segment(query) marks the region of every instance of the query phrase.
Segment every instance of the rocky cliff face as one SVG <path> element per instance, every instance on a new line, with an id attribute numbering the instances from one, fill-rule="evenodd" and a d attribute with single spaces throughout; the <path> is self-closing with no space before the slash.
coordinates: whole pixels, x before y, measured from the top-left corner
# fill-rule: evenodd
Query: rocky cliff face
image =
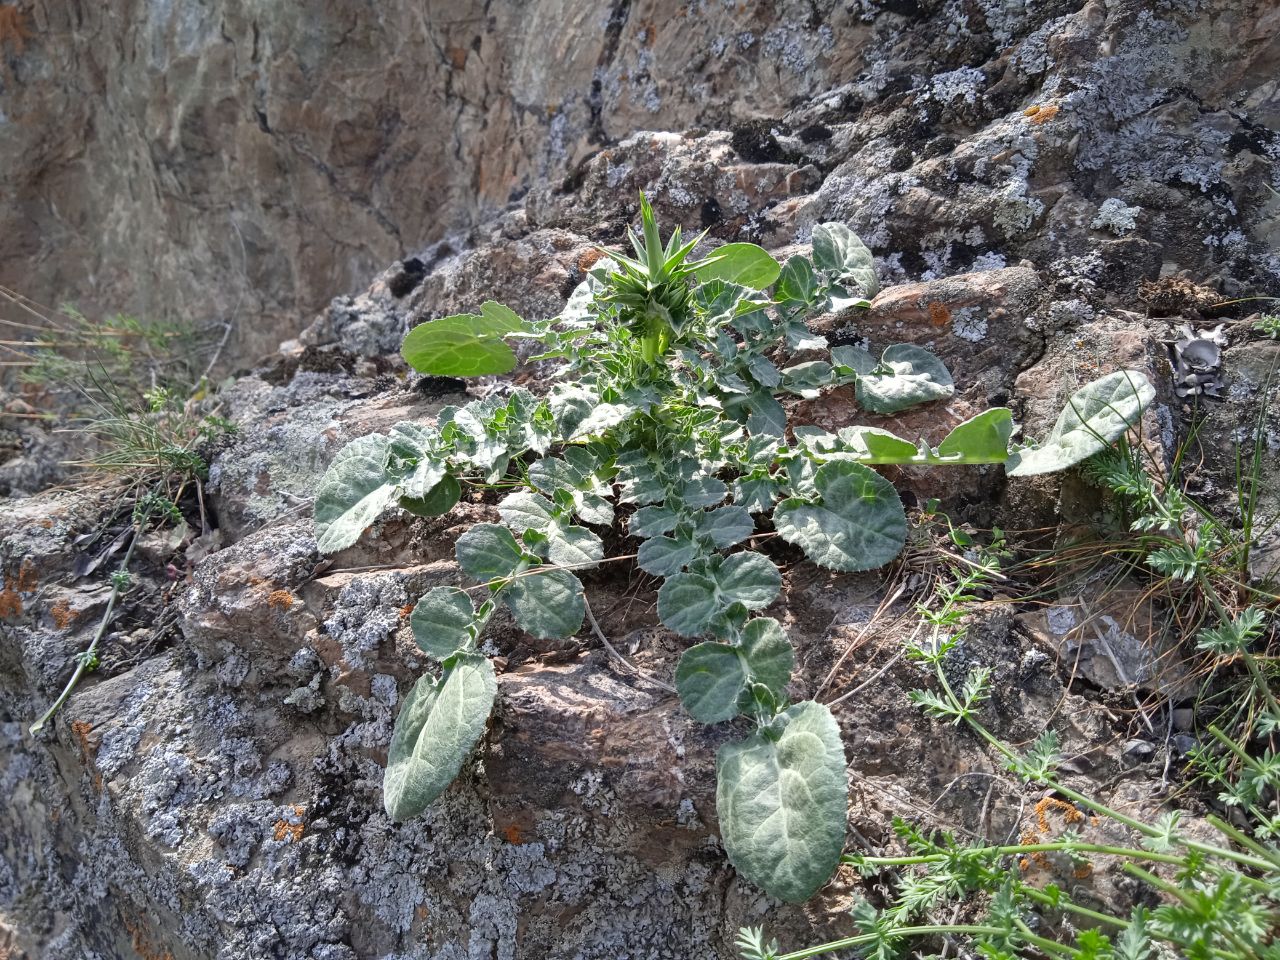
<path id="1" fill-rule="evenodd" d="M 592 5 L 556 0 L 499 4 L 475 2 L 319 3 L 293 8 L 259 0 L 97 3 L 35 1 L 16 5 L 20 18 L 0 39 L 0 281 L 43 303 L 77 302 L 88 312 L 125 310 L 154 317 L 237 324 L 230 358 L 256 362 L 334 294 L 354 292 L 390 260 L 461 235 L 542 182 L 563 177 L 591 152 L 638 129 L 683 129 L 697 124 L 779 116 L 791 102 L 858 76 L 872 28 L 854 11 L 792 3 L 753 12 L 736 5 L 621 0 Z"/>
<path id="2" fill-rule="evenodd" d="M 945 357 L 961 389 L 954 404 L 893 428 L 932 437 L 989 404 L 1010 402 L 1033 435 L 1079 382 L 1121 365 L 1147 369 L 1162 395 L 1147 427 L 1167 447 L 1186 424 L 1165 342 L 1223 298 L 1277 291 L 1280 13 L 1264 2 L 818 3 L 749 13 L 731 4 L 497 5 L 284 8 L 218 0 L 202 5 L 34 5 L 24 50 L 5 39 L 3 172 L 5 271 L 40 262 L 42 282 L 116 304 L 129 300 L 241 320 L 238 356 L 291 336 L 275 357 L 226 391 L 224 409 L 241 430 L 211 456 L 208 532 L 191 501 L 186 535 L 151 534 L 138 548 L 137 579 L 104 645 L 103 664 L 38 738 L 26 728 L 58 692 L 101 614 L 127 519 L 94 483 L 0 506 L 0 794 L 0 956 L 136 958 L 728 958 L 738 924 L 768 922 L 790 946 L 840 929 L 856 877 L 842 874 L 807 908 L 783 908 L 736 879 L 718 847 L 710 771 L 721 732 L 691 724 L 673 698 L 616 669 L 590 641 L 538 645 L 512 627 L 500 635 L 500 711 L 472 767 L 425 818 L 395 826 L 381 813 L 380 770 L 399 697 L 418 670 L 401 611 L 427 588 L 453 579 L 452 541 L 492 508 L 475 501 L 434 522 L 397 516 L 330 562 L 316 554 L 308 504 L 319 473 L 344 442 L 404 418 L 430 418 L 466 385 L 408 376 L 394 352 L 412 324 L 493 298 L 531 315 L 557 312 L 589 261 L 590 243 L 616 240 L 644 188 L 664 219 L 786 252 L 822 220 L 848 221 L 876 250 L 886 287 L 869 312 L 822 319 L 832 342 L 921 342 Z M 1074 660 L 1097 687 L 1159 686 L 1134 609 L 1111 609 L 1104 657 L 1070 617 L 1001 613 L 975 627 L 968 656 L 998 669 L 988 723 L 1013 740 L 1027 740 L 1056 712 L 1085 787 L 1138 811 L 1160 781 L 1164 755 L 1134 771 L 1122 722 L 1066 682 Z M 1027 797 L 992 795 L 980 774 L 997 768 L 975 740 L 932 732 L 905 701 L 916 674 L 897 661 L 840 711 L 854 783 L 850 817 L 858 844 L 885 843 L 894 813 L 998 839 L 1026 824 Z M 844 652 L 857 648 L 832 681 L 851 688 L 876 675 L 911 629 L 910 618 L 862 632 L 884 594 L 875 577 L 832 576 L 795 562 L 776 610 L 798 645 L 797 697 L 812 695 Z M 1220 402 L 1207 408 L 1201 491 L 1228 488 L 1234 447 L 1256 426 L 1276 352 L 1234 310 L 1212 314 L 1227 322 Z M 948 478 L 899 476 L 899 486 L 978 523 L 1026 529 L 1082 517 L 1091 506 L 1075 486 L 1015 485 L 975 467 Z M 650 613 L 651 589 L 617 572 L 586 583 L 603 626 L 647 669 L 666 676 L 681 646 Z M 306 307 L 395 260 L 362 295 L 340 297 L 310 323 Z M 861 415 L 839 398 L 796 415 L 832 427 Z M 1263 424 L 1268 472 L 1280 473 L 1275 416 Z M 1098 896 L 1124 898 L 1100 876 Z"/>

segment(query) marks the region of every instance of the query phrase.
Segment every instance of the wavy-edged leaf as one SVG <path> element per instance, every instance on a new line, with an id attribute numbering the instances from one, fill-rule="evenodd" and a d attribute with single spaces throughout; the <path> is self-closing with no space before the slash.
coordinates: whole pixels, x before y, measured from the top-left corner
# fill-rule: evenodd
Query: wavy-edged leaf
<path id="1" fill-rule="evenodd" d="M 838 376 L 847 379 L 850 375 L 859 376 L 871 373 L 877 365 L 875 358 L 867 351 L 859 347 L 848 345 L 840 345 L 831 349 L 831 361 Z"/>
<path id="2" fill-rule="evenodd" d="M 1009 455 L 1008 444 L 1013 428 L 1012 412 L 1006 408 L 992 408 L 956 426 L 937 447 L 938 458 L 958 460 L 967 463 L 994 463 L 1005 462 Z"/>
<path id="3" fill-rule="evenodd" d="M 628 527 L 630 535 L 645 539 L 667 533 L 675 528 L 677 521 L 677 516 L 674 510 L 664 505 L 642 507 L 635 512 L 630 519 Z"/>
<path id="4" fill-rule="evenodd" d="M 402 821 L 418 815 L 442 793 L 455 778 L 483 733 L 496 696 L 497 684 L 493 666 L 487 658 L 474 654 L 460 654 L 446 661 L 439 681 L 427 674 L 421 677 L 406 697 L 395 722 L 384 780 L 384 807 L 393 821 Z"/>
<path id="5" fill-rule="evenodd" d="M 809 559 L 821 566 L 843 571 L 861 571 L 883 566 L 897 556 L 905 542 L 907 523 L 901 502 L 891 483 L 864 465 L 847 461 L 828 462 L 817 469 L 813 481 L 816 495 L 814 499 L 790 498 L 779 504 L 774 513 L 775 527 L 784 539 L 801 547 Z"/>
<path id="6" fill-rule="evenodd" d="M 1156 392 L 1145 375 L 1137 370 L 1121 370 L 1091 382 L 1071 396 L 1049 435 L 1041 444 L 1025 447 L 1010 453 L 1005 471 L 1011 476 L 1025 476 L 1059 471 L 1079 463 L 1108 446 L 1138 422 L 1143 410 L 1154 398 Z"/>
<path id="7" fill-rule="evenodd" d="M 779 701 L 784 697 L 794 666 L 794 650 L 781 625 L 774 618 L 758 617 L 749 621 L 743 629 L 738 641 L 739 649 L 748 664 L 750 681 L 767 687 Z"/>
<path id="8" fill-rule="evenodd" d="M 455 652 L 469 648 L 472 643 L 471 627 L 475 619 L 475 610 L 469 595 L 459 588 L 443 586 L 433 589 L 419 599 L 410 616 L 410 625 L 417 645 L 427 654 L 439 660 L 445 660 Z"/>
<path id="9" fill-rule="evenodd" d="M 734 502 L 751 513 L 769 512 L 778 497 L 780 483 L 764 468 L 760 468 L 749 475 L 738 479 L 734 484 Z"/>
<path id="10" fill-rule="evenodd" d="M 512 534 L 505 526 L 489 523 L 475 525 L 460 536 L 456 544 L 455 551 L 459 564 L 464 572 L 475 581 L 486 582 L 511 576 L 525 554 Z"/>
<path id="11" fill-rule="evenodd" d="M 897 344 L 886 349 L 876 370 L 858 377 L 855 388 L 856 399 L 865 410 L 881 414 L 891 414 L 922 403 L 948 398 L 954 394 L 954 385 L 950 374 L 940 359 L 928 351 L 911 344 Z"/>
<path id="12" fill-rule="evenodd" d="M 694 271 L 696 277 L 703 282 L 719 279 L 756 290 L 765 290 L 778 279 L 782 268 L 763 248 L 751 243 L 730 243 L 713 250 Z"/>
<path id="13" fill-rule="evenodd" d="M 787 422 L 785 409 L 769 390 L 761 390 L 749 395 L 746 404 L 749 414 L 746 425 L 749 432 L 754 435 L 780 438 L 785 435 Z"/>
<path id="14" fill-rule="evenodd" d="M 599 563 L 603 558 L 603 544 L 597 535 L 583 527 L 568 523 L 563 515 L 550 501 L 538 494 L 526 491 L 520 491 L 507 496 L 497 507 L 505 524 L 520 534 L 527 530 L 534 530 L 546 538 L 548 557 L 552 563 L 567 566 L 583 566 Z"/>
<path id="15" fill-rule="evenodd" d="M 586 414 L 566 440 L 578 440 L 597 436 L 622 423 L 639 411 L 639 407 L 629 403 L 598 403 Z"/>
<path id="16" fill-rule="evenodd" d="M 839 729 L 827 707 L 809 700 L 790 707 L 775 722 L 775 728 L 759 731 L 741 742 L 723 745 L 717 753 L 717 809 L 725 851 L 737 872 L 770 894 L 791 903 L 804 902 L 828 880 L 839 862 L 845 839 L 848 781 Z"/>
<path id="17" fill-rule="evenodd" d="M 812 236 L 814 266 L 827 272 L 838 279 L 855 284 L 860 297 L 870 299 L 878 292 L 879 286 L 872 253 L 856 234 L 842 223 L 826 223 L 815 226 Z"/>
<path id="18" fill-rule="evenodd" d="M 678 536 L 655 536 L 642 543 L 637 553 L 637 564 L 642 570 L 655 576 L 668 577 L 678 573 L 698 556 L 699 552 L 697 543 L 685 533 Z"/>
<path id="19" fill-rule="evenodd" d="M 684 636 L 697 636 L 705 632 L 709 623 L 722 607 L 715 582 L 707 577 L 695 574 L 682 573 L 668 577 L 658 593 L 658 611 L 660 619 L 667 627 Z"/>
<path id="20" fill-rule="evenodd" d="M 753 551 L 743 551 L 724 558 L 713 576 L 720 594 L 721 607 L 737 602 L 752 610 L 766 607 L 776 598 L 781 588 L 782 578 L 778 567 L 764 555 Z"/>
<path id="21" fill-rule="evenodd" d="M 514 352 L 502 339 L 508 334 L 531 331 L 528 325 L 507 308 L 493 302 L 485 302 L 481 314 L 460 314 L 429 321 L 416 327 L 406 336 L 401 348 L 404 359 L 418 372 L 431 375 L 465 377 L 506 373 L 515 368 L 517 361 Z"/>
<path id="22" fill-rule="evenodd" d="M 833 366 L 825 361 L 808 361 L 782 369 L 784 389 L 807 399 L 816 399 L 820 394 L 822 389 L 832 383 Z"/>
<path id="23" fill-rule="evenodd" d="M 321 552 L 330 553 L 351 546 L 397 497 L 397 484 L 388 481 L 384 471 L 390 440 L 385 435 L 371 435 L 354 440 L 339 451 L 320 482 L 314 508 L 317 546 Z"/>
<path id="24" fill-rule="evenodd" d="M 401 497 L 398 503 L 404 509 L 419 517 L 434 517 L 448 513 L 459 501 L 461 494 L 461 485 L 452 475 L 445 475 L 422 499 Z"/>
<path id="25" fill-rule="evenodd" d="M 754 531 L 754 522 L 747 510 L 739 506 L 726 506 L 699 514 L 696 530 L 698 535 L 710 538 L 717 547 L 722 549 L 735 545 L 750 536 Z"/>
<path id="26" fill-rule="evenodd" d="M 567 570 L 535 568 L 530 572 L 516 578 L 506 585 L 499 595 L 509 608 L 520 627 L 535 637 L 541 639 L 570 637 L 579 631 L 586 613 L 582 587 L 579 579 Z"/>
<path id="27" fill-rule="evenodd" d="M 739 697 L 747 682 L 747 664 L 736 648 L 728 644 L 707 640 L 688 649 L 681 656 L 675 675 L 676 689 L 685 708 L 698 722 L 715 723 L 730 719 L 737 714 Z"/>

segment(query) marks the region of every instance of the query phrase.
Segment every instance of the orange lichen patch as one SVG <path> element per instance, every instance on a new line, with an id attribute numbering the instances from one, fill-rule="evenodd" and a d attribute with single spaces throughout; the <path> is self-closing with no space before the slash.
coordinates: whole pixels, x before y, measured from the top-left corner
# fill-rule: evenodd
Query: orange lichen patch
<path id="1" fill-rule="evenodd" d="M 173 960 L 173 954 L 168 950 L 162 947 L 153 945 L 142 923 L 132 921 L 127 917 L 122 917 L 123 926 L 131 938 L 133 948 L 137 954 L 145 960 Z"/>
<path id="2" fill-rule="evenodd" d="M 276 841 L 288 840 L 290 842 L 298 842 L 304 834 L 304 824 L 301 819 L 305 810 L 302 805 L 293 805 L 293 810 L 298 819 L 298 823 L 291 823 L 287 820 L 282 818 L 275 822 L 273 836 Z"/>
<path id="3" fill-rule="evenodd" d="M 464 69 L 468 56 L 468 50 L 464 47 L 453 46 L 448 49 L 447 54 L 452 68 L 456 70 L 460 70 Z"/>
<path id="4" fill-rule="evenodd" d="M 1086 819 L 1085 815 L 1072 804 L 1052 797 L 1043 797 L 1034 807 L 1037 823 L 1042 834 L 1047 834 L 1051 832 L 1051 827 L 1048 820 L 1049 811 L 1061 812 L 1066 823 L 1071 824 L 1081 823 Z"/>
<path id="5" fill-rule="evenodd" d="M 49 518 L 45 518 L 39 522 L 39 526 L 45 529 L 51 529 L 53 525 L 53 520 Z"/>
<path id="6" fill-rule="evenodd" d="M 91 755 L 91 745 L 88 738 L 88 734 L 92 731 L 93 727 L 91 723 L 84 721 L 73 721 L 71 725 L 72 732 L 76 735 L 78 741 L 85 759 L 88 760 Z"/>
<path id="7" fill-rule="evenodd" d="M 1031 105 L 1023 111 L 1023 115 L 1027 117 L 1031 117 L 1037 114 L 1041 108 L 1037 105 Z"/>
<path id="8" fill-rule="evenodd" d="M 290 591 L 282 589 L 271 591 L 267 598 L 267 604 L 270 608 L 285 611 L 289 610 L 295 602 L 295 599 Z"/>
<path id="9" fill-rule="evenodd" d="M 55 626 L 58 630 L 65 630 L 76 620 L 78 615 L 65 598 L 53 604 L 49 612 Z"/>
<path id="10" fill-rule="evenodd" d="M 1053 119 L 1058 113 L 1060 109 L 1057 105 L 1051 104 L 1042 107 L 1030 108 L 1023 113 L 1028 117 L 1030 123 L 1038 125 L 1042 125 Z"/>
<path id="11" fill-rule="evenodd" d="M 20 616 L 23 610 L 21 600 L 16 591 L 8 588 L 6 580 L 6 588 L 0 592 L 0 619 L 14 619 Z"/>
<path id="12" fill-rule="evenodd" d="M 951 320 L 951 311 L 946 305 L 939 302 L 930 302 L 927 307 L 929 321 L 932 326 L 939 327 L 945 326 Z"/>
<path id="13" fill-rule="evenodd" d="M 401 617 L 408 617 L 411 615 L 415 605 L 414 603 L 407 603 L 400 608 L 400 613 Z"/>
<path id="14" fill-rule="evenodd" d="M 11 40 L 15 53 L 20 54 L 25 52 L 26 41 L 33 37 L 26 26 L 24 16 L 16 4 L 2 4 L 0 8 L 0 44 L 7 40 Z"/>
<path id="15" fill-rule="evenodd" d="M 581 253 L 578 257 L 577 262 L 578 269 L 584 272 L 588 270 L 593 266 L 602 258 L 603 254 L 598 250 L 594 248 L 589 248 Z"/>
<path id="16" fill-rule="evenodd" d="M 34 565 L 27 560 L 24 560 L 19 569 L 17 584 L 17 589 L 21 592 L 33 592 L 38 587 L 38 579 Z"/>
<path id="17" fill-rule="evenodd" d="M 503 830 L 506 841 L 511 844 L 518 845 L 522 843 L 522 836 L 520 828 L 516 823 L 511 823 Z"/>
<path id="18" fill-rule="evenodd" d="M 1093 873 L 1093 866 L 1089 863 L 1083 863 L 1075 868 L 1072 874 L 1073 878 L 1082 880 L 1087 878 Z"/>

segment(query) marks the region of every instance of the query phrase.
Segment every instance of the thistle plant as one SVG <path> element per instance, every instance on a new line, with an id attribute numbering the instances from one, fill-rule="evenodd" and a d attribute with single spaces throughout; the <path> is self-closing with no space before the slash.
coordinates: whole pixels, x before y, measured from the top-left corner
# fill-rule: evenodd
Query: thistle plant
<path id="1" fill-rule="evenodd" d="M 785 397 L 815 398 L 834 386 L 851 385 L 863 410 L 884 415 L 954 395 L 952 377 L 940 359 L 915 345 L 890 346 L 878 357 L 852 346 L 828 347 L 805 323 L 822 312 L 866 306 L 878 288 L 871 253 L 843 224 L 823 224 L 813 230 L 813 254 L 779 263 L 755 244 L 733 243 L 691 260 L 696 243 L 674 234 L 663 244 L 651 207 L 641 197 L 641 235 L 630 234 L 635 258 L 612 254 L 594 265 L 558 317 L 529 321 L 493 301 L 470 313 L 424 322 L 407 335 L 401 353 L 421 373 L 456 376 L 502 375 L 518 365 L 513 343 L 534 344 L 531 360 L 553 365 L 552 386 L 540 397 L 516 388 L 441 411 L 434 426 L 402 422 L 385 434 L 359 438 L 339 452 L 320 485 L 315 507 L 317 541 L 324 552 L 347 548 L 387 510 L 398 507 L 423 516 L 444 514 L 459 500 L 462 482 L 500 483 L 511 490 L 497 506 L 501 523 L 477 523 L 456 541 L 459 571 L 486 593 L 477 604 L 473 588 L 437 587 L 420 599 L 409 621 L 418 645 L 441 666 L 411 690 L 396 721 L 384 785 L 386 812 L 397 821 L 419 814 L 450 784 L 481 736 L 499 688 L 493 665 L 478 649 L 492 612 L 504 606 L 522 629 L 539 638 L 571 637 L 581 630 L 588 608 L 577 572 L 605 561 L 601 531 L 617 524 L 616 506 L 629 505 L 628 533 L 641 541 L 635 563 L 663 582 L 657 594 L 657 614 L 667 628 L 692 642 L 675 668 L 675 686 L 686 709 L 697 721 L 745 725 L 746 737 L 722 746 L 717 757 L 717 808 L 724 848 L 739 873 L 781 899 L 802 902 L 830 878 L 843 850 L 848 782 L 838 725 L 825 705 L 787 699 L 795 657 L 781 622 L 763 613 L 781 593 L 782 571 L 752 544 L 760 519 L 822 567 L 840 571 L 870 570 L 891 562 L 903 547 L 908 527 L 901 500 L 873 464 L 1005 464 L 1011 476 L 1065 469 L 1104 447 L 1133 424 L 1154 393 L 1142 374 L 1122 370 L 1078 391 L 1043 444 L 1011 447 L 1012 413 L 990 409 L 955 427 L 936 448 L 869 425 L 849 425 L 834 433 L 789 423 Z M 827 357 L 787 363 L 799 351 Z"/>

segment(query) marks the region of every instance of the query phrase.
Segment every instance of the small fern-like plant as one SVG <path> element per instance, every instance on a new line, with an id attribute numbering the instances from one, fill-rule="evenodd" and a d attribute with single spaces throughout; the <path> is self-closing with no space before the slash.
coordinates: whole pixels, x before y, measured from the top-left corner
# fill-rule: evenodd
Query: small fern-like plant
<path id="1" fill-rule="evenodd" d="M 518 364 L 512 341 L 534 341 L 534 360 L 557 363 L 551 388 L 541 397 L 519 389 L 442 411 L 434 427 L 408 422 L 351 443 L 337 455 L 318 489 L 315 511 L 319 548 L 330 552 L 348 547 L 389 508 L 426 516 L 444 514 L 460 499 L 460 477 L 518 487 L 497 505 L 502 523 L 477 523 L 456 541 L 461 574 L 488 589 L 481 604 L 459 587 L 437 587 L 421 598 L 410 617 L 417 643 L 441 668 L 417 682 L 397 717 L 384 785 L 386 810 L 397 821 L 419 814 L 452 782 L 483 732 L 498 689 L 493 665 L 478 649 L 487 621 L 501 605 L 525 631 L 539 638 L 572 636 L 582 628 L 586 606 L 578 572 L 605 560 L 600 530 L 614 525 L 616 504 L 633 504 L 628 533 L 641 540 L 637 565 L 663 581 L 656 604 L 664 626 L 693 641 L 674 672 L 679 697 L 693 718 L 711 724 L 745 717 L 752 733 L 719 749 L 717 807 L 724 848 L 738 872 L 782 900 L 804 901 L 826 881 L 839 862 L 845 835 L 847 776 L 839 728 L 825 705 L 786 698 L 795 658 L 781 623 L 761 614 L 780 594 L 782 575 L 769 556 L 748 547 L 759 518 L 770 518 L 778 534 L 824 568 L 864 571 L 892 562 L 904 545 L 908 525 L 898 494 L 872 465 L 1005 464 L 1011 476 L 1061 470 L 1095 453 L 1133 425 L 1154 393 L 1141 373 L 1121 370 L 1077 392 L 1044 444 L 1010 449 L 1013 415 L 1005 408 L 990 409 L 955 427 L 936 449 L 872 426 L 848 426 L 835 433 L 789 424 L 781 396 L 817 397 L 828 388 L 851 383 L 862 408 L 883 415 L 953 395 L 953 380 L 941 360 L 915 345 L 890 346 L 878 357 L 853 346 L 828 347 L 804 322 L 821 312 L 867 305 L 878 288 L 870 252 L 846 226 L 826 223 L 813 229 L 813 258 L 796 256 L 781 265 L 755 244 L 729 243 L 696 260 L 677 230 L 664 245 L 650 206 L 641 196 L 642 236 L 630 235 L 635 259 L 612 253 L 596 264 L 557 317 L 527 322 L 499 303 L 421 324 L 406 336 L 402 355 L 420 373 L 454 376 L 501 375 Z M 797 351 L 827 351 L 827 358 L 779 366 Z"/>

